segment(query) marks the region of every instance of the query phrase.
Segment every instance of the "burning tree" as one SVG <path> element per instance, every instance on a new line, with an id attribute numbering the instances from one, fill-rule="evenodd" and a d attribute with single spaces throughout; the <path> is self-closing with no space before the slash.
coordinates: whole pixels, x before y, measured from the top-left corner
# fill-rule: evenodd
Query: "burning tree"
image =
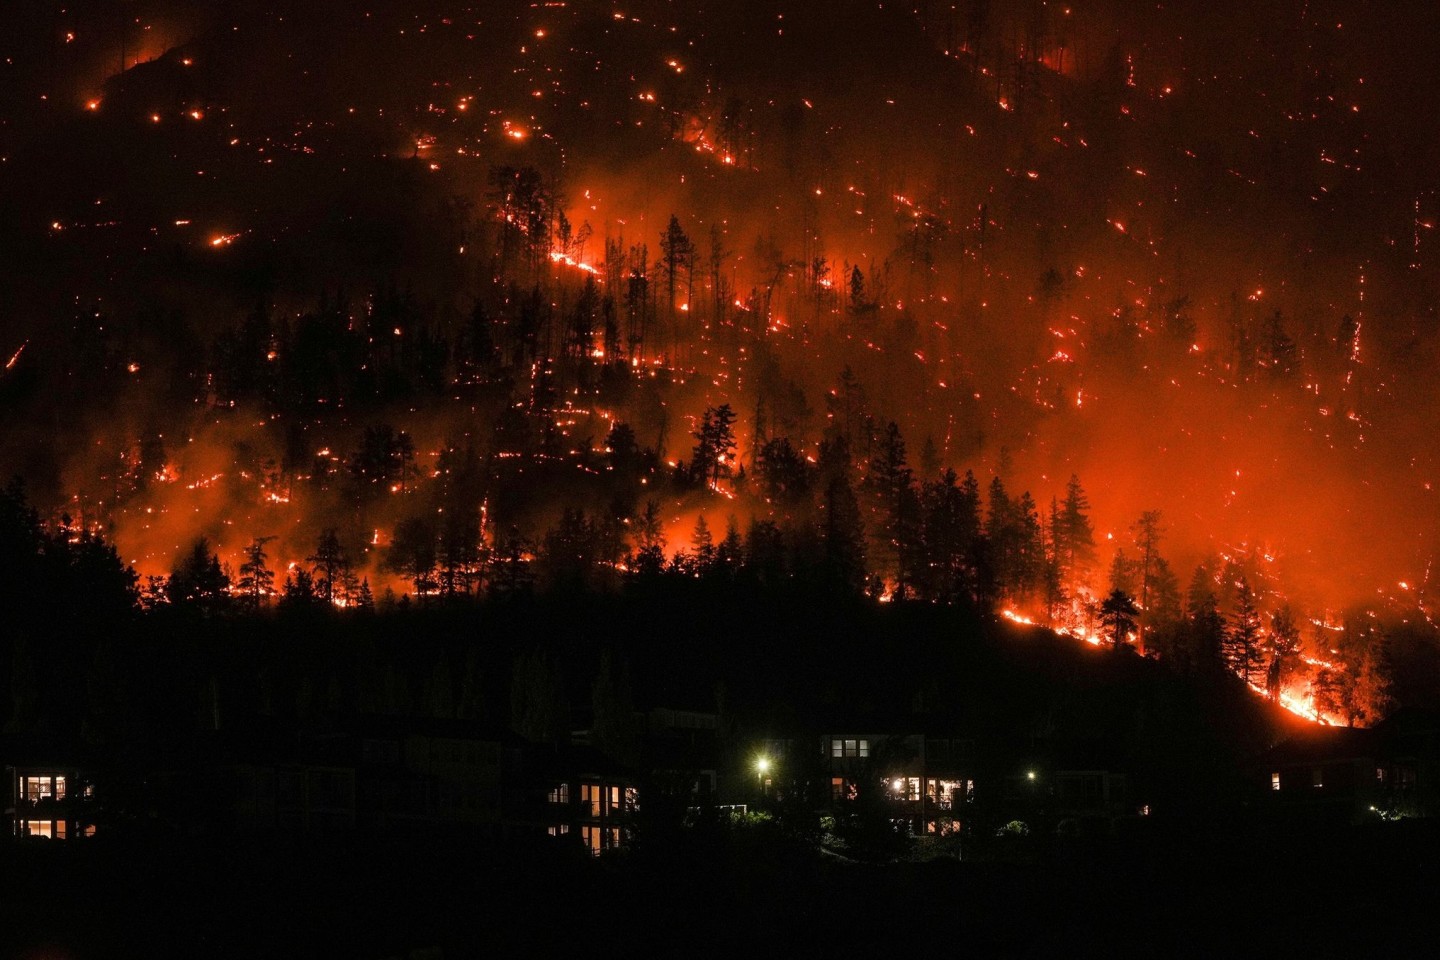
<path id="1" fill-rule="evenodd" d="M 1269 647 L 1270 658 L 1266 676 L 1266 695 L 1273 700 L 1278 698 L 1282 687 L 1299 654 L 1300 646 L 1300 634 L 1291 608 L 1287 605 L 1272 614 Z"/>

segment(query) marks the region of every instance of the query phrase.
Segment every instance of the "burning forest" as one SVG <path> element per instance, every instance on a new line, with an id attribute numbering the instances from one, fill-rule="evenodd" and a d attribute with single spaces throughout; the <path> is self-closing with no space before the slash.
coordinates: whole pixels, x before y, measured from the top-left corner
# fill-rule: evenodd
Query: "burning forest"
<path id="1" fill-rule="evenodd" d="M 999 716 L 1040 743 L 1112 673 L 1159 699 L 1093 726 L 1161 771 L 1134 779 L 1164 809 L 1182 778 L 1145 737 L 1156 717 L 1204 716 L 1186 747 L 1199 756 L 1212 735 L 1252 758 L 1288 736 L 1368 737 L 1440 703 L 1440 641 L 1430 595 L 1439 528 L 1436 365 L 1440 364 L 1437 7 L 1316 0 L 1133 5 L 1115 0 L 748 0 L 705 7 L 676 0 L 173 2 L 169 0 L 25 0 L 0 12 L 0 541 L 16 632 L 0 651 L 0 727 L 114 745 L 195 725 L 218 735 L 234 715 L 336 729 L 378 715 L 499 723 L 528 743 L 593 747 L 628 770 L 644 766 L 629 697 L 700 701 L 758 808 L 783 819 L 803 804 L 768 724 L 878 702 L 984 729 Z M 1021 836 L 968 771 L 941 781 L 875 768 L 886 802 L 918 804 L 914 836 Z M 596 854 L 630 843 L 598 811 L 636 808 L 635 788 L 589 784 L 585 845 Z M 1044 763 L 1018 751 L 1005 796 L 1029 803 L 1049 787 Z M 847 772 L 821 790 L 841 810 L 870 796 Z M 872 760 L 870 740 L 841 734 L 825 761 Z M 149 672 L 161 693 L 143 709 L 117 693 Z M 1376 761 L 1376 782 L 1399 791 L 1413 775 Z M 801 694 L 780 681 L 814 668 L 827 679 Z M 52 771 L 29 800 L 58 800 L 65 777 Z M 1417 807 L 1387 800 L 1368 809 L 1387 821 Z M 1266 784 L 1283 794 L 1292 777 L 1277 761 Z M 61 819 L 16 831 L 66 836 Z M 935 819 L 965 792 L 978 805 Z"/>
<path id="2" fill-rule="evenodd" d="M 790 577 L 823 553 L 831 575 L 874 600 L 967 604 L 1177 663 L 1223 662 L 1261 693 L 1321 722 L 1366 722 L 1384 714 L 1385 637 L 1429 645 L 1435 458 L 1423 440 L 1433 409 L 1432 191 L 1404 163 L 1431 146 L 1416 123 L 1399 124 L 1402 68 L 1367 56 L 1400 22 L 1343 23 L 1316 5 L 1263 4 L 1254 49 L 1224 49 L 1230 33 L 1193 11 L 980 3 L 868 10 L 835 25 L 763 4 L 707 15 L 653 2 L 620 10 L 582 2 L 502 10 L 414 2 L 330 15 L 129 9 L 119 22 L 97 2 L 27 24 L 62 38 L 9 63 L 33 68 L 6 108 L 44 133 L 7 139 L 9 227 L 19 252 L 5 290 L 7 462 L 51 521 L 105 535 L 140 576 L 144 604 L 167 604 L 201 540 L 233 602 L 257 607 L 312 595 L 336 605 L 468 595 L 571 578 L 606 591 L 641 573 L 698 576 L 720 567 Z M 869 44 L 905 52 L 903 68 L 864 56 Z M 1136 609 L 1105 612 L 1116 590 Z"/>

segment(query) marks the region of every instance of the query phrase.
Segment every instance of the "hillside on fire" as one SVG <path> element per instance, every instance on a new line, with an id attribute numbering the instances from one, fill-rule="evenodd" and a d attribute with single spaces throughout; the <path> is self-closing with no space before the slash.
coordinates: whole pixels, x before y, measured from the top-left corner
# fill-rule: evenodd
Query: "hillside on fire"
<path id="1" fill-rule="evenodd" d="M 45 868 L 42 839 L 127 844 L 344 836 L 359 858 L 401 835 L 454 832 L 494 856 L 625 859 L 658 887 L 685 858 L 834 866 L 870 878 L 950 858 L 1022 872 L 1215 842 L 1285 856 L 1321 836 L 1359 857 L 1422 837 L 1440 801 L 1440 640 L 1430 591 L 1437 542 L 1440 151 L 1440 6 L 1339 0 L 743 0 L 710 4 L 665 0 L 11 0 L 0 8 L 0 755 L 10 783 L 3 833 Z"/>

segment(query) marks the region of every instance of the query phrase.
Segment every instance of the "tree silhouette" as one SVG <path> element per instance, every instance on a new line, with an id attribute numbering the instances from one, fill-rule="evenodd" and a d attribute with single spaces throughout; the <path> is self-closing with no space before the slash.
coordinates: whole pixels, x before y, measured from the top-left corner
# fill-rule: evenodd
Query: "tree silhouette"
<path id="1" fill-rule="evenodd" d="M 1137 634 L 1140 652 L 1144 655 L 1147 649 L 1146 628 L 1150 621 L 1151 599 L 1152 589 L 1159 552 L 1159 545 L 1163 536 L 1160 510 L 1144 511 L 1131 528 L 1138 554 L 1135 563 L 1136 572 L 1139 577 L 1139 606 L 1143 614 L 1139 621 Z"/>
<path id="2" fill-rule="evenodd" d="M 217 555 L 211 552 L 208 539 L 202 536 L 194 541 L 190 550 L 177 562 L 167 582 L 167 595 L 170 603 L 176 606 L 196 609 L 205 615 L 212 615 L 224 610 L 230 602 L 230 577 L 224 572 Z"/>
<path id="3" fill-rule="evenodd" d="M 1133 599 L 1121 589 L 1115 589 L 1105 598 L 1100 607 L 1100 620 L 1111 641 L 1113 649 L 1118 650 L 1124 646 L 1130 632 L 1135 629 L 1137 618 L 1140 612 Z"/>
<path id="4" fill-rule="evenodd" d="M 1253 593 L 1247 579 L 1242 576 L 1236 588 L 1235 608 L 1225 635 L 1224 650 L 1225 660 L 1232 670 L 1248 684 L 1256 685 L 1260 678 L 1260 671 L 1263 660 L 1263 641 L 1261 620 L 1255 606 Z"/>
<path id="5" fill-rule="evenodd" d="M 314 553 L 305 559 L 311 566 L 311 571 L 316 577 L 315 586 L 317 593 L 326 603 L 333 604 L 337 599 L 347 600 L 345 582 L 350 569 L 350 563 L 335 528 L 326 528 L 318 538 Z"/>
<path id="6" fill-rule="evenodd" d="M 264 548 L 265 544 L 276 538 L 272 537 L 255 538 L 244 551 L 245 560 L 239 568 L 240 577 L 237 583 L 244 603 L 251 611 L 259 609 L 273 592 L 274 574 L 267 564 L 267 555 Z"/>
<path id="7" fill-rule="evenodd" d="M 1077 476 L 1072 474 L 1067 484 L 1065 497 L 1062 501 L 1057 531 L 1059 535 L 1056 552 L 1059 557 L 1063 578 L 1069 582 L 1080 579 L 1094 562 L 1095 552 L 1093 529 L 1088 514 L 1090 505 Z"/>
<path id="8" fill-rule="evenodd" d="M 410 516 L 399 522 L 395 527 L 391 543 L 385 554 L 385 568 L 410 580 L 416 595 L 423 597 L 435 591 L 436 583 L 434 576 L 436 561 L 436 534 L 432 521 L 426 516 Z"/>
<path id="9" fill-rule="evenodd" d="M 733 429 L 737 416 L 728 403 L 715 407 L 709 407 L 704 411 L 700 425 L 693 434 L 697 442 L 694 448 L 690 469 L 696 480 L 718 490 L 721 479 L 729 478 L 734 474 L 736 442 Z"/>

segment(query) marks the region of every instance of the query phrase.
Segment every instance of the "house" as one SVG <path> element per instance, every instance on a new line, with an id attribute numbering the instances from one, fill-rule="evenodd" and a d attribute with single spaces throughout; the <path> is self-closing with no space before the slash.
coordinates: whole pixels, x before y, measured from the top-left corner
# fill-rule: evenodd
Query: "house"
<path id="1" fill-rule="evenodd" d="M 67 840 L 95 835 L 99 811 L 94 788 L 96 765 L 90 762 L 82 746 L 27 736 L 0 736 L 0 763 L 4 764 L 5 782 L 0 797 L 4 804 L 3 836 L 18 838 L 28 837 Z"/>
<path id="2" fill-rule="evenodd" d="M 93 787 L 83 773 L 74 766 L 50 763 L 26 763 L 5 768 L 8 791 L 8 801 L 5 810 L 7 834 L 16 837 L 39 837 L 61 840 L 92 836 L 96 831 L 93 815 Z"/>
<path id="3" fill-rule="evenodd" d="M 1440 712 L 1411 709 L 1399 711 L 1370 729 L 1319 727 L 1296 734 L 1262 755 L 1254 774 L 1261 810 L 1285 816 L 1334 823 L 1435 816 L 1440 813 Z"/>
<path id="4" fill-rule="evenodd" d="M 833 809 L 857 798 L 865 780 L 881 785 L 898 821 L 903 818 L 912 833 L 945 835 L 960 831 L 963 807 L 975 794 L 973 740 L 948 733 L 932 735 L 921 732 L 870 732 L 827 733 L 820 738 L 820 754 L 827 766 L 829 807 Z"/>
<path id="5" fill-rule="evenodd" d="M 576 839 L 593 857 L 624 849 L 633 842 L 635 819 L 640 810 L 640 792 L 637 775 L 590 747 L 568 745 L 554 750 L 543 765 L 546 789 L 543 816 L 546 832 L 550 837 Z"/>

